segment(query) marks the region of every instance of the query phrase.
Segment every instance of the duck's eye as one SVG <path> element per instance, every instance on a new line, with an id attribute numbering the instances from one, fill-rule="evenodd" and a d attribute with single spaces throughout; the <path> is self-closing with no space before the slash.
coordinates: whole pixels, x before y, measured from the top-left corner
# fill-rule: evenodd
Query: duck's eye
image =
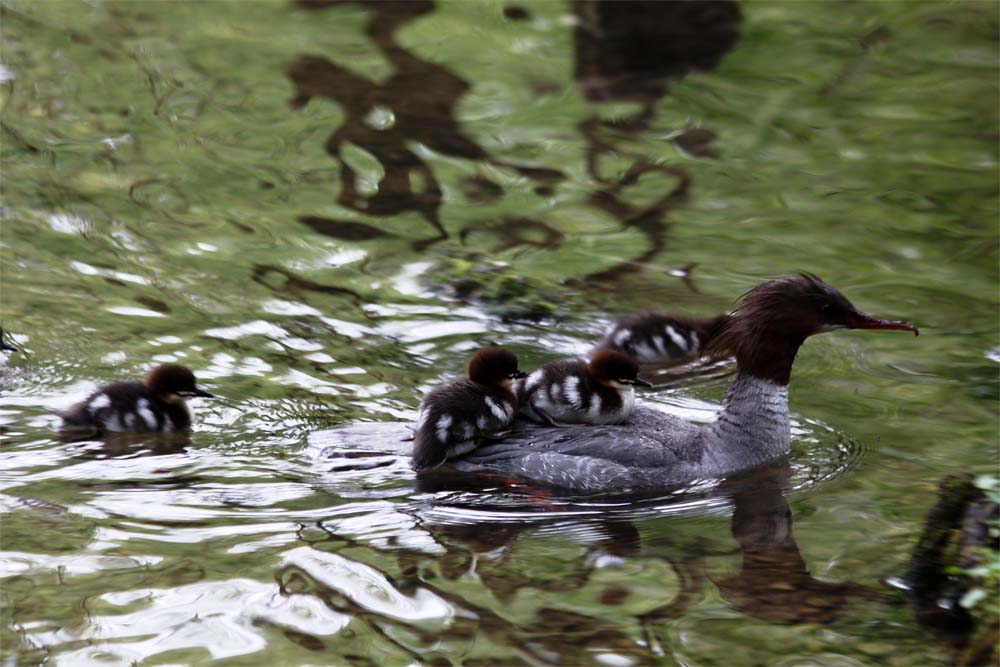
<path id="1" fill-rule="evenodd" d="M 820 305 L 820 313 L 827 315 L 833 312 L 833 306 L 831 303 L 827 302 Z"/>

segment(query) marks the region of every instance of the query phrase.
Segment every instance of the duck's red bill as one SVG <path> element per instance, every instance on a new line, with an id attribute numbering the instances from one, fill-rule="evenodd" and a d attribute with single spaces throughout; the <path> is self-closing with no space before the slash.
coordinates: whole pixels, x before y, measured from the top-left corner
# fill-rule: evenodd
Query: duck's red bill
<path id="1" fill-rule="evenodd" d="M 868 329 L 899 330 L 912 331 L 915 335 L 919 335 L 919 331 L 917 327 L 909 323 L 900 321 L 890 321 L 872 317 L 862 313 L 856 313 L 848 322 L 846 326 L 851 329 Z"/>

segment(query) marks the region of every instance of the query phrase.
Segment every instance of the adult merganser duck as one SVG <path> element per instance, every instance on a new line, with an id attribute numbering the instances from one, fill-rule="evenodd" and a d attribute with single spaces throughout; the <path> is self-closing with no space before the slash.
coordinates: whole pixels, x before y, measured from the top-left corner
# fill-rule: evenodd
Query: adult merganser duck
<path id="1" fill-rule="evenodd" d="M 82 402 L 75 404 L 58 414 L 63 420 L 60 430 L 85 431 L 95 432 L 99 435 L 112 432 L 142 433 L 180 431 L 191 427 L 191 416 L 184 400 L 185 397 L 214 397 L 211 393 L 197 388 L 194 373 L 185 366 L 169 363 L 152 368 L 144 382 L 134 381 L 115 382 L 101 387 Z"/>
<path id="2" fill-rule="evenodd" d="M 568 359 L 552 361 L 538 368 L 515 386 L 521 414 L 539 423 L 560 426 L 571 424 L 620 424 L 628 418 L 633 410 L 636 386 L 652 386 L 649 382 L 638 378 L 638 364 L 626 354 L 611 350 L 601 350 L 588 362 L 581 359 Z"/>
<path id="3" fill-rule="evenodd" d="M 469 452 L 484 440 L 502 438 L 508 431 L 517 411 L 517 399 L 511 387 L 514 380 L 525 377 L 526 373 L 519 371 L 517 357 L 506 349 L 495 347 L 482 349 L 473 354 L 467 364 L 468 379 L 459 379 L 431 390 L 422 399 L 414 439 L 412 466 L 418 470 L 435 468 L 446 460 Z"/>
<path id="4" fill-rule="evenodd" d="M 625 425 L 546 427 L 517 421 L 510 435 L 501 442 L 487 443 L 450 463 L 457 470 L 497 475 L 586 493 L 623 492 L 670 488 L 704 479 L 723 477 L 786 455 L 791 450 L 787 387 L 796 352 L 809 335 L 841 329 L 875 329 L 919 331 L 911 324 L 874 318 L 857 310 L 842 294 L 812 275 L 768 281 L 746 292 L 710 342 L 707 354 L 717 357 L 736 355 L 738 373 L 726 392 L 721 413 L 714 423 L 701 426 L 648 409 L 637 407 Z"/>
<path id="5" fill-rule="evenodd" d="M 596 346 L 595 351 L 614 350 L 627 354 L 641 363 L 667 363 L 687 358 L 701 353 L 705 346 L 729 317 L 725 315 L 702 319 L 694 319 L 668 313 L 648 312 L 628 316 L 618 320 L 609 328 L 601 342 Z"/>

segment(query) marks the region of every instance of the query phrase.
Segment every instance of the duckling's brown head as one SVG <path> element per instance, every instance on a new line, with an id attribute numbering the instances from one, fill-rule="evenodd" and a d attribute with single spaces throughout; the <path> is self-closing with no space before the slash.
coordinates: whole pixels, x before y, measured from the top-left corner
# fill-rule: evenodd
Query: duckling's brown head
<path id="1" fill-rule="evenodd" d="M 490 386 L 509 386 L 514 379 L 525 377 L 527 374 L 518 370 L 518 361 L 515 354 L 501 347 L 492 347 L 479 350 L 471 356 L 467 364 L 467 376 L 475 382 Z"/>
<path id="2" fill-rule="evenodd" d="M 180 402 L 186 397 L 213 397 L 212 393 L 197 388 L 194 373 L 188 368 L 179 364 L 168 363 L 160 365 L 152 369 L 146 377 L 145 384 L 148 390 L 158 399 L 165 402 Z"/>
<path id="3" fill-rule="evenodd" d="M 639 365 L 633 358 L 622 352 L 611 350 L 602 350 L 595 354 L 588 364 L 589 373 L 601 383 L 608 386 L 640 386 L 651 387 L 650 383 L 638 377 Z"/>

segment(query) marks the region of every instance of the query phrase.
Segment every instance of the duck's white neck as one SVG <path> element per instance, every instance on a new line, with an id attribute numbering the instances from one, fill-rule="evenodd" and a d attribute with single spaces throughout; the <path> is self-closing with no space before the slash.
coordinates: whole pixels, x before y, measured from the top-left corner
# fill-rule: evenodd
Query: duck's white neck
<path id="1" fill-rule="evenodd" d="M 706 460 L 722 469 L 734 469 L 732 463 L 742 463 L 737 468 L 750 467 L 788 453 L 790 449 L 790 427 L 787 386 L 746 373 L 739 373 L 729 386 L 724 399 L 723 408 L 715 422 L 706 426 L 703 434 Z"/>

